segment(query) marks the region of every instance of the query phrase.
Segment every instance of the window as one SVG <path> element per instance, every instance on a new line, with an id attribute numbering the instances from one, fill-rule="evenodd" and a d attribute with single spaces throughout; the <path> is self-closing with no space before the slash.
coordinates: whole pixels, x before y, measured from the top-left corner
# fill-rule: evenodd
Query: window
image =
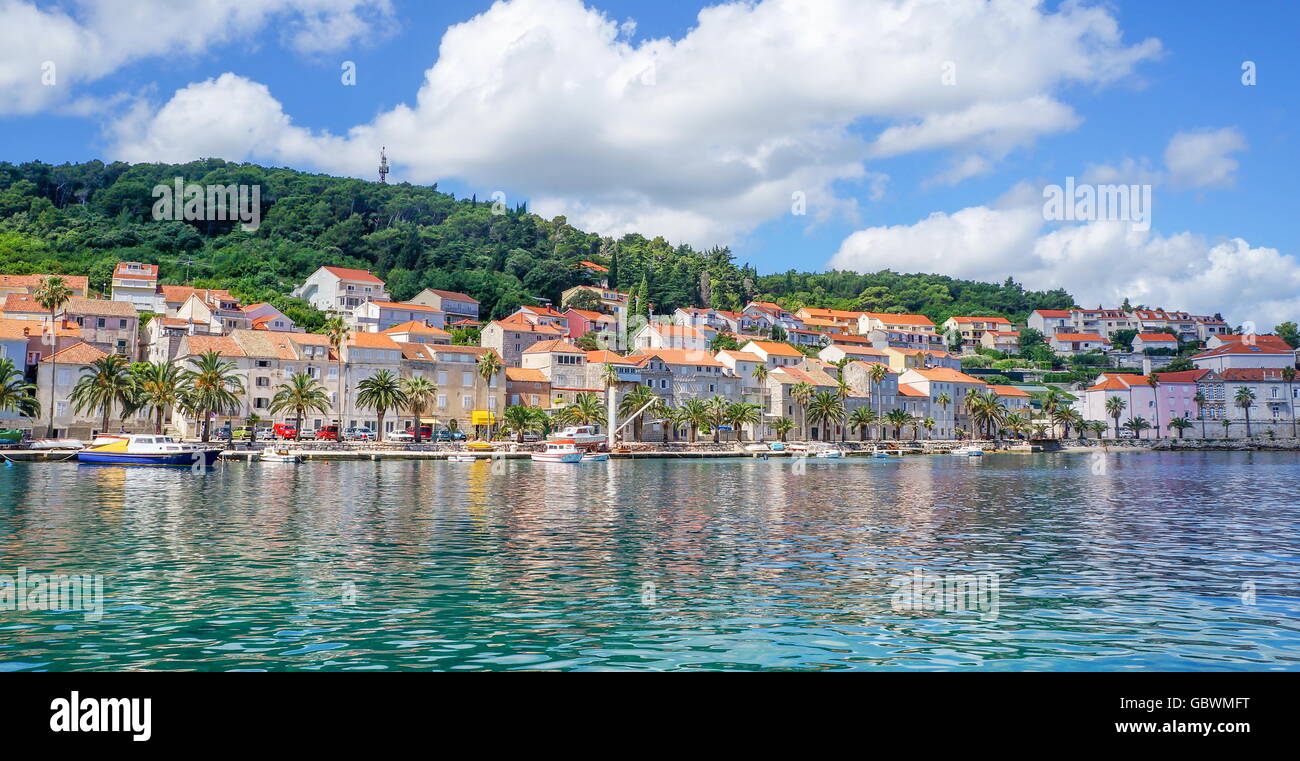
<path id="1" fill-rule="evenodd" d="M 264 376 L 260 376 L 255 379 L 255 385 L 258 387 L 270 387 L 270 379 Z"/>
<path id="2" fill-rule="evenodd" d="M 445 410 L 447 407 L 447 396 L 444 394 L 437 395 L 437 400 L 436 405 L 438 409 Z"/>
<path id="3" fill-rule="evenodd" d="M 254 399 L 254 408 L 259 409 L 266 409 L 269 405 L 269 401 L 267 398 L 259 397 Z"/>
<path id="4" fill-rule="evenodd" d="M 437 384 L 445 386 L 447 383 L 447 371 L 439 371 L 437 374 Z"/>
<path id="5" fill-rule="evenodd" d="M 473 373 L 469 372 L 462 372 L 462 386 L 473 386 Z"/>
<path id="6" fill-rule="evenodd" d="M 106 326 L 106 322 L 105 318 L 97 318 L 96 323 L 96 328 L 103 328 Z"/>
<path id="7" fill-rule="evenodd" d="M 462 407 L 465 409 L 472 409 L 474 405 L 473 404 L 473 397 L 470 395 L 462 395 Z"/>

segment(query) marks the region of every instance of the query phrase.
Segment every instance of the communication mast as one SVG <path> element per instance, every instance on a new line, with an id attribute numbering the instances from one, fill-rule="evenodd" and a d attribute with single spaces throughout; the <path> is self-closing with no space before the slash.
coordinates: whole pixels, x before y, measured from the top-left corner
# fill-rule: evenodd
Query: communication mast
<path id="1" fill-rule="evenodd" d="M 381 157 L 378 171 L 379 173 L 379 182 L 382 184 L 386 184 L 389 171 L 389 166 L 385 151 L 386 146 L 381 148 Z"/>

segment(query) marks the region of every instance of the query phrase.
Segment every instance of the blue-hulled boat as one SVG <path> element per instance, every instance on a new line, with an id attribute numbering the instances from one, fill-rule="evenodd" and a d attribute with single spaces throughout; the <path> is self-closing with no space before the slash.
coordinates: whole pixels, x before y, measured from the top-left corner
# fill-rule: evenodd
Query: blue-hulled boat
<path id="1" fill-rule="evenodd" d="M 161 466 L 180 467 L 210 467 L 215 464 L 222 450 L 208 446 L 185 444 L 168 436 L 131 434 L 119 436 L 102 436 L 95 439 L 90 446 L 77 452 L 78 462 L 89 464 Z"/>

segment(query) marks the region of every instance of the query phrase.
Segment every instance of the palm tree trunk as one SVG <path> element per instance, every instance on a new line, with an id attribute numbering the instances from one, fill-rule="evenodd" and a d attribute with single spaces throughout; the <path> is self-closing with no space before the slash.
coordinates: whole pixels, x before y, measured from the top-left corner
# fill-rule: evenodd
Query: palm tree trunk
<path id="1" fill-rule="evenodd" d="M 376 433 L 378 442 L 382 443 L 384 439 L 384 419 L 386 410 L 382 408 L 376 408 L 377 422 L 377 427 L 378 429 Z"/>
<path id="2" fill-rule="evenodd" d="M 301 440 L 302 422 L 303 418 L 301 409 L 300 409 L 295 419 L 295 442 L 300 442 Z"/>
<path id="3" fill-rule="evenodd" d="M 49 431 L 47 435 L 53 438 L 54 434 L 55 389 L 57 380 L 57 361 L 52 359 L 51 364 L 50 404 L 49 408 L 50 420 Z M 50 316 L 51 340 L 51 357 L 54 358 L 57 354 L 57 327 L 54 322 L 55 318 L 55 311 L 52 307 Z"/>

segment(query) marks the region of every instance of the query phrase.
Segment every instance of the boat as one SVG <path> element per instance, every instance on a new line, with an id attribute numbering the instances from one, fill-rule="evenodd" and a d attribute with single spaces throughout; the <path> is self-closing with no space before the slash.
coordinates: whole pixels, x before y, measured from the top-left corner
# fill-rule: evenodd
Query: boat
<path id="1" fill-rule="evenodd" d="M 475 462 L 478 458 L 472 454 L 453 454 L 448 456 L 447 461 L 452 462 Z"/>
<path id="2" fill-rule="evenodd" d="M 22 442 L 23 438 L 23 431 L 14 429 L 0 430 L 0 445 L 16 445 Z"/>
<path id="3" fill-rule="evenodd" d="M 784 451 L 786 448 L 785 444 L 781 442 L 773 442 L 768 445 L 771 451 Z"/>
<path id="4" fill-rule="evenodd" d="M 983 449 L 977 446 L 971 445 L 960 447 L 952 450 L 950 454 L 964 456 L 983 456 L 985 453 Z"/>
<path id="5" fill-rule="evenodd" d="M 187 444 L 178 441 L 169 436 L 129 434 L 125 435 L 97 437 L 90 446 L 79 451 L 77 455 L 78 462 L 92 464 L 168 466 L 179 467 L 211 467 L 218 459 L 222 450 L 216 447 Z"/>
<path id="6" fill-rule="evenodd" d="M 567 427 L 557 433 L 554 440 L 561 441 L 570 441 L 578 445 L 592 445 L 604 443 L 607 437 L 595 432 L 595 427 L 589 425 Z"/>
<path id="7" fill-rule="evenodd" d="M 584 451 L 578 448 L 573 440 L 547 440 L 542 451 L 532 453 L 531 460 L 539 462 L 576 463 L 583 461 Z"/>
<path id="8" fill-rule="evenodd" d="M 258 456 L 258 460 L 262 462 L 295 463 L 301 461 L 301 456 L 292 452 L 286 448 L 280 448 L 273 446 L 268 446 L 262 450 Z"/>
<path id="9" fill-rule="evenodd" d="M 609 460 L 609 453 L 586 452 L 582 457 L 581 462 L 604 462 Z"/>
<path id="10" fill-rule="evenodd" d="M 828 459 L 841 459 L 845 454 L 840 450 L 825 444 L 818 444 L 809 448 L 807 456 L 815 458 Z"/>
<path id="11" fill-rule="evenodd" d="M 81 440 L 68 438 L 47 438 L 33 440 L 28 447 L 33 450 L 67 450 L 71 449 L 78 450 L 83 449 L 87 446 Z"/>
<path id="12" fill-rule="evenodd" d="M 745 451 L 754 452 L 765 452 L 770 451 L 768 445 L 757 443 L 753 443 L 743 446 Z"/>
<path id="13" fill-rule="evenodd" d="M 491 451 L 494 449 L 494 445 L 490 443 L 481 441 L 476 441 L 466 444 L 466 448 L 473 451 Z"/>

